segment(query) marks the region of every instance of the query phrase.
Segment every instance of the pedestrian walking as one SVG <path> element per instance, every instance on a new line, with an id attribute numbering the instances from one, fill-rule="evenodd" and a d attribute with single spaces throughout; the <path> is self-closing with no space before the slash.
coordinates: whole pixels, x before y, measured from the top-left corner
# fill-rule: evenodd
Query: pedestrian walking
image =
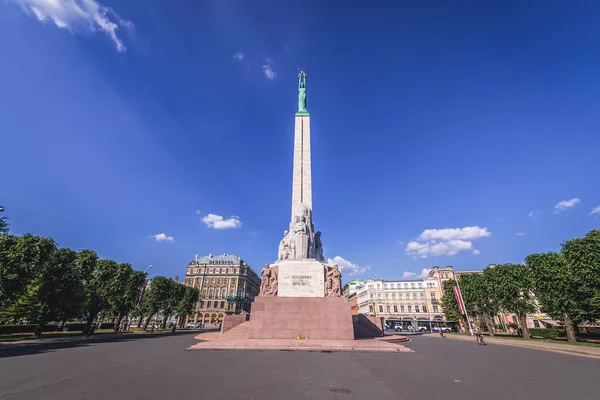
<path id="1" fill-rule="evenodd" d="M 441 326 L 439 329 L 440 336 L 443 338 L 445 338 L 444 334 L 444 330 Z"/>
<path id="2" fill-rule="evenodd" d="M 94 323 L 92 323 L 88 329 L 87 336 L 87 338 L 90 338 L 93 334 L 96 328 L 96 324 Z"/>
<path id="3" fill-rule="evenodd" d="M 485 341 L 484 341 L 482 333 L 479 327 L 478 328 L 477 326 L 475 331 L 477 343 L 480 345 L 486 345 Z"/>

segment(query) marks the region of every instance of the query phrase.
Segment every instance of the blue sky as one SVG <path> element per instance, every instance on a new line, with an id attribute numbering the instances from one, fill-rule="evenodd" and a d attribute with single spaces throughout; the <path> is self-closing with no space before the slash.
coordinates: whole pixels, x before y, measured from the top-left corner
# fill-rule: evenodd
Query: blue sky
<path id="1" fill-rule="evenodd" d="M 435 265 L 467 269 L 482 268 L 491 263 L 520 262 L 528 253 L 558 250 L 562 241 L 584 234 L 600 224 L 599 162 L 600 4 L 593 2 L 426 2 L 382 2 L 377 5 L 350 1 L 340 8 L 335 2 L 241 1 L 171 1 L 9 0 L 0 3 L 0 200 L 14 232 L 51 236 L 63 247 L 95 249 L 99 255 L 142 268 L 153 263 L 155 275 L 182 276 L 194 254 L 238 254 L 257 270 L 276 258 L 278 243 L 290 220 L 292 144 L 298 70 L 308 73 L 308 108 L 311 113 L 314 221 L 323 234 L 325 257 L 334 258 L 344 267 L 345 278 L 374 276 L 391 279 L 414 276 Z"/>

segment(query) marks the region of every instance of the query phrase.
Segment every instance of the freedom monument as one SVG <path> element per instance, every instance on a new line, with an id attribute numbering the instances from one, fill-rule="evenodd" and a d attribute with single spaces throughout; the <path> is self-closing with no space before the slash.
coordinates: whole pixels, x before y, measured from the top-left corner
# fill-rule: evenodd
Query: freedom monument
<path id="1" fill-rule="evenodd" d="M 279 246 L 277 260 L 272 264 L 267 264 L 261 273 L 261 284 L 260 293 L 252 306 L 250 330 L 250 337 L 257 339 L 282 339 L 300 337 L 310 339 L 354 339 L 351 310 L 347 299 L 341 296 L 341 273 L 337 265 L 330 265 L 324 261 L 321 232 L 315 232 L 312 211 L 311 155 L 310 148 L 310 115 L 306 108 L 307 100 L 306 75 L 303 70 L 298 77 L 298 109 L 295 116 L 291 217 L 289 229 L 285 231 Z"/>

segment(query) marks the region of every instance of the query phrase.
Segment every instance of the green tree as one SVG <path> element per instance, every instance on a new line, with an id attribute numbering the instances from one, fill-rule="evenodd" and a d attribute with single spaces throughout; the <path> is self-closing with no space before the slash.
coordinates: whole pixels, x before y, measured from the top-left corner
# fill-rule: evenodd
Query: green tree
<path id="1" fill-rule="evenodd" d="M 443 294 L 441 300 L 441 304 L 444 314 L 448 320 L 453 320 L 458 321 L 463 319 L 462 315 L 460 314 L 459 309 L 454 293 L 454 286 L 456 286 L 456 282 L 453 280 L 447 280 L 442 283 L 443 290 Z"/>
<path id="2" fill-rule="evenodd" d="M 144 325 L 143 330 L 145 331 L 149 323 L 154 316 L 169 307 L 169 303 L 172 298 L 173 280 L 160 276 L 152 278 L 149 288 L 144 295 L 142 306 L 145 312 L 148 316 Z"/>
<path id="3" fill-rule="evenodd" d="M 185 317 L 189 315 L 193 312 L 196 302 L 199 296 L 199 289 L 195 287 L 189 286 L 185 286 L 180 284 L 184 291 L 183 295 L 177 307 L 176 312 L 180 319 L 180 327 L 182 327 L 184 323 Z"/>
<path id="4" fill-rule="evenodd" d="M 141 288 L 145 282 L 146 273 L 134 270 L 129 263 L 125 263 L 113 265 L 114 271 L 110 287 L 108 287 L 107 294 L 108 304 L 111 312 L 117 316 L 115 323 L 115 331 L 120 326 L 122 319 L 127 315 L 135 308 Z"/>
<path id="5" fill-rule="evenodd" d="M 486 272 L 489 278 L 491 290 L 491 295 L 497 302 L 499 308 L 503 311 L 516 314 L 519 320 L 523 334 L 523 339 L 530 339 L 526 318 L 527 314 L 535 312 L 533 291 L 534 287 L 531 270 L 528 266 L 521 264 L 503 264 L 488 268 Z"/>
<path id="6" fill-rule="evenodd" d="M 492 289 L 487 268 L 484 273 L 470 274 L 462 274 L 460 278 L 461 290 L 467 311 L 474 317 L 476 315 L 483 319 L 486 325 L 487 329 L 491 336 L 494 336 L 493 324 L 490 314 L 494 314 L 499 310 L 498 303 L 492 295 Z"/>
<path id="7" fill-rule="evenodd" d="M 2 234 L 0 237 L 0 309 L 4 309 L 10 306 L 13 302 L 17 302 L 22 294 L 26 292 L 31 281 L 39 268 L 49 261 L 56 249 L 56 244 L 52 239 L 48 238 L 39 237 L 28 234 L 21 236 L 17 236 Z"/>
<path id="8" fill-rule="evenodd" d="M 166 328 L 166 324 L 169 317 L 175 314 L 178 306 L 184 295 L 185 291 L 185 286 L 176 282 L 173 280 L 169 279 L 169 295 L 168 299 L 165 303 L 162 310 L 163 318 L 161 325 L 163 329 Z"/>
<path id="9" fill-rule="evenodd" d="M 97 260 L 90 276 L 86 282 L 85 291 L 85 314 L 87 317 L 86 333 L 89 327 L 101 312 L 109 308 L 109 304 L 108 300 L 111 292 L 111 287 L 116 284 L 115 276 L 117 269 L 117 263 L 111 260 Z M 89 263 L 93 261 L 93 257 L 90 257 Z"/>
<path id="10" fill-rule="evenodd" d="M 533 278 L 535 295 L 541 306 L 541 310 L 557 320 L 563 319 L 568 342 L 576 342 L 576 325 L 583 320 L 585 314 L 581 306 L 587 302 L 583 292 L 580 288 L 580 284 L 571 266 L 560 253 L 547 253 L 543 254 L 531 254 L 525 259 L 531 269 Z"/>
<path id="11" fill-rule="evenodd" d="M 0 234 L 5 234 L 9 233 L 9 227 L 8 218 L 6 217 L 0 217 Z"/>
<path id="12" fill-rule="evenodd" d="M 586 234 L 583 238 L 578 238 L 567 241 L 562 246 L 561 252 L 566 262 L 569 266 L 580 289 L 583 297 L 587 299 L 585 306 L 587 320 L 600 319 L 600 230 L 592 230 Z"/>

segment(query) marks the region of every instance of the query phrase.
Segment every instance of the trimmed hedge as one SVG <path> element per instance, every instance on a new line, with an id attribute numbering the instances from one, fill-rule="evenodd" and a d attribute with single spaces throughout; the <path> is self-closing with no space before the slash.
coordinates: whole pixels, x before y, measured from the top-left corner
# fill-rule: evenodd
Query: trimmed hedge
<path id="1" fill-rule="evenodd" d="M 27 325 L 0 325 L 0 335 L 4 335 L 24 333 L 34 333 L 38 325 L 32 324 Z M 59 329 L 57 325 L 46 325 L 43 330 L 43 332 L 55 332 Z"/>
<path id="2" fill-rule="evenodd" d="M 66 326 L 66 330 L 70 332 L 75 331 L 83 331 L 87 326 L 87 324 L 85 323 L 70 323 Z"/>
<path id="3" fill-rule="evenodd" d="M 565 329 L 550 329 L 536 328 L 533 328 L 529 329 L 530 334 L 535 337 L 541 337 L 547 339 L 558 339 L 566 336 L 566 333 Z"/>
<path id="4" fill-rule="evenodd" d="M 114 329 L 114 323 L 100 323 L 98 327 L 99 330 Z"/>

